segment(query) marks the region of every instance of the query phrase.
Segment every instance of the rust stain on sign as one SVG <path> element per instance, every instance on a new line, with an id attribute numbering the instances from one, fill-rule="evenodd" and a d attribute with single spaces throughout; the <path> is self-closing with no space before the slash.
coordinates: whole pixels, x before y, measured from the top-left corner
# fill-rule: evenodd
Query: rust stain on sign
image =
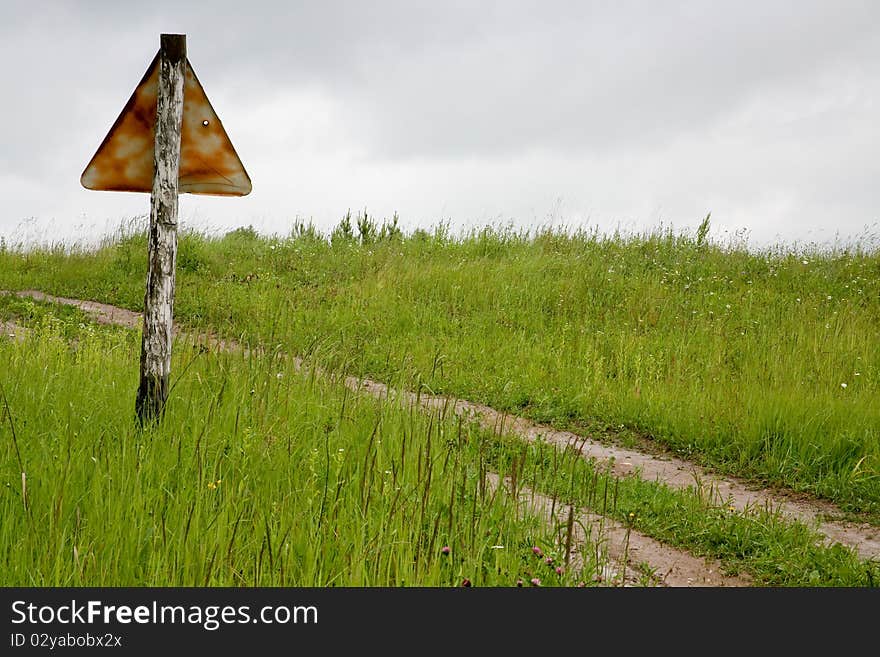
<path id="1" fill-rule="evenodd" d="M 159 67 L 158 53 L 146 73 L 81 176 L 81 183 L 86 189 L 112 191 L 151 192 L 154 168 L 154 149 Z M 244 196 L 252 190 L 252 184 L 222 124 L 210 103 L 188 60 L 186 61 L 179 175 L 179 192 L 227 196 Z"/>

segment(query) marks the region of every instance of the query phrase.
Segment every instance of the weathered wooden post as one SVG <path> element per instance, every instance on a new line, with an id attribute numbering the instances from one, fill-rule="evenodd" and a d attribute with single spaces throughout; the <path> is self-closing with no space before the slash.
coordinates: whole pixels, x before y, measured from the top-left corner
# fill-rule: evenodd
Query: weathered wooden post
<path id="1" fill-rule="evenodd" d="M 161 420 L 168 394 L 172 344 L 179 192 L 225 196 L 245 196 L 252 190 L 251 181 L 187 58 L 185 35 L 161 34 L 160 49 L 125 106 L 81 176 L 81 184 L 88 189 L 109 191 L 148 192 L 152 195 L 148 239 L 148 259 L 139 383 L 135 405 L 136 415 L 141 425 Z"/>
<path id="2" fill-rule="evenodd" d="M 158 88 L 154 150 L 154 163 L 148 245 L 148 266 L 145 296 L 139 384 L 136 400 L 136 413 L 141 424 L 160 420 L 163 413 L 168 391 L 173 335 L 173 310 L 177 245 L 178 201 L 178 182 L 183 111 L 186 56 L 186 35 L 162 34 L 160 40 Z"/>

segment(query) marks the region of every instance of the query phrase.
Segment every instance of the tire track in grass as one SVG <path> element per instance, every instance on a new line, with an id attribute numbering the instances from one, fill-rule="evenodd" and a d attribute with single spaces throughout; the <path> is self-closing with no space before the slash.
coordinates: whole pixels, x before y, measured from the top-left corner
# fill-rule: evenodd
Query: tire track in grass
<path id="1" fill-rule="evenodd" d="M 554 527 L 559 527 L 564 536 L 567 532 L 570 513 L 572 533 L 570 544 L 566 538 L 561 541 L 562 548 L 567 542 L 571 548 L 570 567 L 581 568 L 585 561 L 581 548 L 596 544 L 600 552 L 597 562 L 606 564 L 595 580 L 607 585 L 687 587 L 740 587 L 753 585 L 752 579 L 743 574 L 726 575 L 717 561 L 695 557 L 690 553 L 666 545 L 619 522 L 588 510 L 567 505 L 525 487 L 520 487 L 516 492 L 520 503 L 531 513 L 543 518 Z M 489 473 L 487 482 L 492 489 L 501 485 L 501 477 Z M 512 493 L 510 480 L 505 477 L 504 486 Z"/>
<path id="2" fill-rule="evenodd" d="M 724 506 L 733 506 L 736 510 L 745 512 L 757 508 L 763 508 L 800 521 L 823 534 L 827 545 L 838 543 L 854 549 L 862 559 L 880 559 L 880 528 L 870 524 L 827 519 L 828 516 L 841 516 L 841 510 L 831 502 L 815 499 L 797 499 L 784 493 L 756 487 L 739 478 L 712 474 L 697 464 L 673 457 L 661 457 L 597 442 L 585 436 L 539 424 L 523 418 L 503 413 L 489 407 L 462 400 L 451 400 L 437 396 L 421 396 L 420 404 L 431 407 L 441 407 L 454 402 L 456 414 L 475 417 L 483 427 L 501 433 L 512 433 L 532 442 L 542 440 L 562 448 L 575 448 L 585 457 L 607 466 L 612 474 L 618 477 L 636 476 L 648 481 L 655 481 L 676 489 L 692 487 L 701 488 L 709 498 Z"/>
<path id="3" fill-rule="evenodd" d="M 605 466 L 617 477 L 636 476 L 648 481 L 655 481 L 676 489 L 698 487 L 715 499 L 740 511 L 763 508 L 774 511 L 814 528 L 825 537 L 826 545 L 838 543 L 853 549 L 863 559 L 880 559 L 880 528 L 870 524 L 827 519 L 843 514 L 836 505 L 823 500 L 800 498 L 767 489 L 758 488 L 739 478 L 712 474 L 697 464 L 673 457 L 656 456 L 629 449 L 604 444 L 585 436 L 552 428 L 521 417 L 498 411 L 488 406 L 446 396 L 419 394 L 408 391 L 393 391 L 384 383 L 370 379 L 346 376 L 343 383 L 350 389 L 382 398 L 396 397 L 404 402 L 430 409 L 452 410 L 456 415 L 475 420 L 484 428 L 500 433 L 513 434 L 531 442 L 542 440 L 561 448 L 574 447 L 585 457 Z M 113 324 L 139 329 L 142 325 L 142 314 L 102 303 L 52 296 L 33 289 L 12 293 L 37 300 L 74 306 L 91 315 L 98 323 Z M 219 349 L 243 349 L 238 343 L 208 335 L 176 332 L 179 338 L 186 335 L 200 343 L 212 345 Z M 293 361 L 298 370 L 304 367 L 302 359 L 296 356 Z"/>

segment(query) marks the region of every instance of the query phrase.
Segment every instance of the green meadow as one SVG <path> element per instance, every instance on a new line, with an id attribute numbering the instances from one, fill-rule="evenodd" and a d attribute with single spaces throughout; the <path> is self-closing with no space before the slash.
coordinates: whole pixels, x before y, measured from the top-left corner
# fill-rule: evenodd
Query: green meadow
<path id="1" fill-rule="evenodd" d="M 880 525 L 880 253 L 867 246 L 828 249 L 780 246 L 757 251 L 708 239 L 708 219 L 698 232 L 607 236 L 585 230 L 486 228 L 454 236 L 445 225 L 404 234 L 395 220 L 379 222 L 364 214 L 345 217 L 329 235 L 297 222 L 288 235 L 262 236 L 247 227 L 219 236 L 184 230 L 179 241 L 174 319 L 181 325 L 263 347 L 264 356 L 206 352 L 183 340 L 175 343 L 174 384 L 163 424 L 141 433 L 133 419 L 139 348 L 137 332 L 94 325 L 74 310 L 0 297 L 0 317 L 32 327 L 22 340 L 0 341 L 0 378 L 6 402 L 0 433 L 0 466 L 4 483 L 0 548 L 7 563 L 3 584 L 346 585 L 507 585 L 540 577 L 542 585 L 590 583 L 602 558 L 587 559 L 579 571 L 538 571 L 531 548 L 537 544 L 560 560 L 558 530 L 518 509 L 504 488 L 489 493 L 482 484 L 486 472 L 512 473 L 536 490 L 603 512 L 661 540 L 751 574 L 759 585 L 877 585 L 880 569 L 842 548 L 819 547 L 811 529 L 764 511 L 735 514 L 692 491 L 677 491 L 633 479 L 614 481 L 582 458 L 484 432 L 453 417 L 426 414 L 350 393 L 339 382 L 296 371 L 280 354 L 298 355 L 332 373 L 368 376 L 404 389 L 450 394 L 612 442 L 676 454 L 723 473 L 833 501 L 854 518 Z M 147 248 L 144 227 L 134 221 L 100 246 L 0 247 L 0 289 L 42 291 L 142 310 Z"/>
<path id="2" fill-rule="evenodd" d="M 0 341 L 4 413 L 0 547 L 4 567 L 0 582 L 5 586 L 167 586 L 458 586 L 467 579 L 475 586 L 512 586 L 539 576 L 544 585 L 575 584 L 602 566 L 588 561 L 581 570 L 558 573 L 535 558 L 534 545 L 554 555 L 553 528 L 519 510 L 506 489 L 488 490 L 484 482 L 487 465 L 485 440 L 459 421 L 413 412 L 395 404 L 352 395 L 344 387 L 296 371 L 286 360 L 207 353 L 196 345 L 178 342 L 175 364 L 179 369 L 165 418 L 159 426 L 142 430 L 134 423 L 130 388 L 137 382 L 138 335 L 102 328 L 45 309 L 22 341 Z"/>

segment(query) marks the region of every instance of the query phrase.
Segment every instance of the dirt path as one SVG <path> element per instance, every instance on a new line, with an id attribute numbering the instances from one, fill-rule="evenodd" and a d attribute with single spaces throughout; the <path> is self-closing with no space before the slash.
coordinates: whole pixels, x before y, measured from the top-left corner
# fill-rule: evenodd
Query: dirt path
<path id="1" fill-rule="evenodd" d="M 854 523 L 827 518 L 842 515 L 840 509 L 829 502 L 807 498 L 796 499 L 794 495 L 757 488 L 738 478 L 711 474 L 696 464 L 672 457 L 660 457 L 597 442 L 588 437 L 542 425 L 523 418 L 499 412 L 489 407 L 462 400 L 453 400 L 443 397 L 422 395 L 419 401 L 423 406 L 438 408 L 453 404 L 455 413 L 474 417 L 487 429 L 515 434 L 529 441 L 543 440 L 561 447 L 574 447 L 585 457 L 607 465 L 615 476 L 637 476 L 645 480 L 660 482 L 672 488 L 681 489 L 699 485 L 721 503 L 743 510 L 754 508 L 768 508 L 813 527 L 825 536 L 827 544 L 840 543 L 854 549 L 864 559 L 880 559 L 880 528 L 866 523 Z M 372 381 L 365 381 L 360 384 L 377 392 L 386 386 Z M 415 394 L 405 392 L 414 402 Z"/>
<path id="2" fill-rule="evenodd" d="M 657 481 L 677 490 L 698 485 L 726 504 L 742 510 L 758 507 L 771 509 L 812 526 L 825 536 L 828 544 L 839 543 L 855 550 L 860 557 L 867 559 L 880 559 L 880 528 L 864 523 L 854 523 L 828 518 L 842 515 L 840 510 L 832 503 L 754 487 L 735 477 L 714 475 L 694 463 L 670 457 L 662 457 L 604 444 L 582 435 L 558 430 L 469 401 L 447 397 L 392 391 L 382 382 L 354 377 L 345 377 L 345 385 L 353 390 L 385 398 L 398 398 L 405 403 L 418 404 L 426 408 L 451 410 L 458 415 L 476 419 L 485 429 L 517 435 L 529 441 L 543 440 L 560 447 L 575 447 L 586 457 L 606 465 L 615 476 L 636 476 L 649 481 Z M 92 315 L 96 322 L 141 328 L 143 314 L 96 302 L 57 297 L 32 290 L 14 293 L 22 297 L 74 306 Z M 220 349 L 241 348 L 233 341 L 223 341 L 201 334 L 189 336 L 197 341 L 213 345 Z M 303 367 L 302 359 L 295 358 L 297 368 Z"/>
<path id="3" fill-rule="evenodd" d="M 746 575 L 725 575 L 718 562 L 698 558 L 687 552 L 673 548 L 616 521 L 592 512 L 556 503 L 550 498 L 523 487 L 518 490 L 519 501 L 529 512 L 544 518 L 551 525 L 562 528 L 561 548 L 567 542 L 566 533 L 570 512 L 572 516 L 571 558 L 570 565 L 576 568 L 582 567 L 584 562 L 582 549 L 596 544 L 600 552 L 598 562 L 605 564 L 601 573 L 596 573 L 596 580 L 604 585 L 690 587 L 752 586 L 752 580 Z M 487 480 L 492 489 L 500 485 L 500 478 L 492 473 Z M 647 573 L 640 568 L 644 563 L 651 569 Z M 505 479 L 505 486 L 510 490 L 510 481 Z"/>

